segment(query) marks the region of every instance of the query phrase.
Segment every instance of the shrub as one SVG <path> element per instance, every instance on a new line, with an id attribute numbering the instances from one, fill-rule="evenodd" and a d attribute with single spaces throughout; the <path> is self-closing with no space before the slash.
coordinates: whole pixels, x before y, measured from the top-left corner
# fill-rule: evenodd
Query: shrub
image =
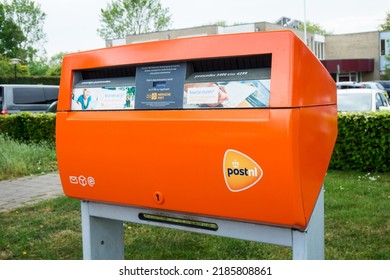
<path id="1" fill-rule="evenodd" d="M 390 112 L 372 112 L 370 113 L 357 113 L 339 114 L 338 119 L 338 137 L 330 165 L 330 169 L 345 170 L 370 171 L 377 172 L 390 172 Z"/>
<path id="2" fill-rule="evenodd" d="M 59 85 L 60 81 L 60 77 L 56 76 L 52 77 L 53 76 L 18 76 L 16 79 L 12 76 L 1 76 L 0 79 L 0 84 L 34 84 L 55 85 Z"/>
<path id="3" fill-rule="evenodd" d="M 45 142 L 51 145 L 55 145 L 55 121 L 56 117 L 55 114 L 47 113 L 34 114 L 27 112 L 22 113 L 9 115 L 4 115 L 0 117 L 0 132 L 13 139 L 19 141 L 29 143 L 40 143 Z"/>

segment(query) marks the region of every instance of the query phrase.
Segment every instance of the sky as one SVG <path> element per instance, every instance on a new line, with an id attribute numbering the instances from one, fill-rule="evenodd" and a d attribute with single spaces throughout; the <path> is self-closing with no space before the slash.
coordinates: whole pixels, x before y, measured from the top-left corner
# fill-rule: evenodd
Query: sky
<path id="1" fill-rule="evenodd" d="M 172 24 L 169 29 L 185 28 L 210 24 L 220 21 L 224 21 L 229 25 L 240 23 L 266 22 L 274 22 L 283 16 L 304 21 L 304 9 L 306 5 L 306 20 L 316 23 L 333 34 L 354 33 L 379 30 L 379 25 L 385 21 L 386 15 L 390 10 L 390 1 L 386 0 L 285 0 L 159 0 L 164 7 L 168 7 L 171 14 Z M 47 42 L 45 47 L 49 57 L 60 52 L 75 52 L 96 49 L 105 47 L 105 42 L 97 35 L 97 30 L 100 26 L 100 10 L 105 9 L 110 0 L 34 0 L 41 5 L 41 10 L 47 14 L 43 31 L 47 34 Z"/>

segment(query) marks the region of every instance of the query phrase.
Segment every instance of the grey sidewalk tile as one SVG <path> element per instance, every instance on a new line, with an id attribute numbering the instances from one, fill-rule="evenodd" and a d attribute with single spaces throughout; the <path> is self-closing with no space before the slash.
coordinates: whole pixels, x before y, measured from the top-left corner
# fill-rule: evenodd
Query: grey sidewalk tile
<path id="1" fill-rule="evenodd" d="M 0 181 L 0 212 L 30 204 L 40 201 L 57 197 L 63 195 L 62 188 L 58 173 L 52 173 L 38 176 L 31 176 L 10 180 Z"/>

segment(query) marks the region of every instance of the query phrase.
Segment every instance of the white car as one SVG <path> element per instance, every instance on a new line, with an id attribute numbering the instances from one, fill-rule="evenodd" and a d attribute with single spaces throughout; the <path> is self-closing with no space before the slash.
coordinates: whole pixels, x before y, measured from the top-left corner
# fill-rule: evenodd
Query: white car
<path id="1" fill-rule="evenodd" d="M 362 84 L 363 84 L 365 88 L 375 89 L 383 93 L 387 98 L 389 97 L 388 94 L 385 89 L 380 83 L 374 82 L 362 82 Z"/>
<path id="2" fill-rule="evenodd" d="M 336 83 L 337 89 L 343 89 L 358 88 L 362 88 L 366 87 L 361 83 L 352 81 L 348 81 L 344 82 L 338 82 Z"/>
<path id="3" fill-rule="evenodd" d="M 385 111 L 390 111 L 390 107 L 388 102 L 383 93 L 377 90 L 373 89 L 343 89 L 337 91 L 337 107 L 339 112 L 365 112 Z"/>

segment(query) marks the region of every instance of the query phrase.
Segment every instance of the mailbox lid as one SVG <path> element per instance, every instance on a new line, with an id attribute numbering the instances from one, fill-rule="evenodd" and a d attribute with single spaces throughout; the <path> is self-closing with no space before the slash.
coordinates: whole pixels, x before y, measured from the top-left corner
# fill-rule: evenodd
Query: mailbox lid
<path id="1" fill-rule="evenodd" d="M 92 71 L 100 71 L 104 73 L 105 69 L 118 69 L 125 72 L 134 73 L 134 67 L 168 63 L 187 63 L 192 64 L 201 62 L 205 65 L 211 65 L 216 61 L 244 60 L 250 57 L 258 57 L 261 61 L 266 57 L 271 57 L 271 67 L 260 61 L 260 67 L 271 68 L 271 89 L 269 107 L 274 108 L 282 108 L 336 104 L 336 87 L 333 80 L 323 65 L 295 34 L 290 31 L 273 31 L 271 32 L 262 32 L 222 35 L 167 40 L 127 45 L 73 54 L 64 57 L 58 110 L 70 110 L 71 101 L 69 93 L 73 88 L 75 72 Z M 227 65 L 223 70 L 230 70 Z M 259 68 L 256 64 L 253 68 Z M 212 69 L 207 71 L 216 71 Z"/>

